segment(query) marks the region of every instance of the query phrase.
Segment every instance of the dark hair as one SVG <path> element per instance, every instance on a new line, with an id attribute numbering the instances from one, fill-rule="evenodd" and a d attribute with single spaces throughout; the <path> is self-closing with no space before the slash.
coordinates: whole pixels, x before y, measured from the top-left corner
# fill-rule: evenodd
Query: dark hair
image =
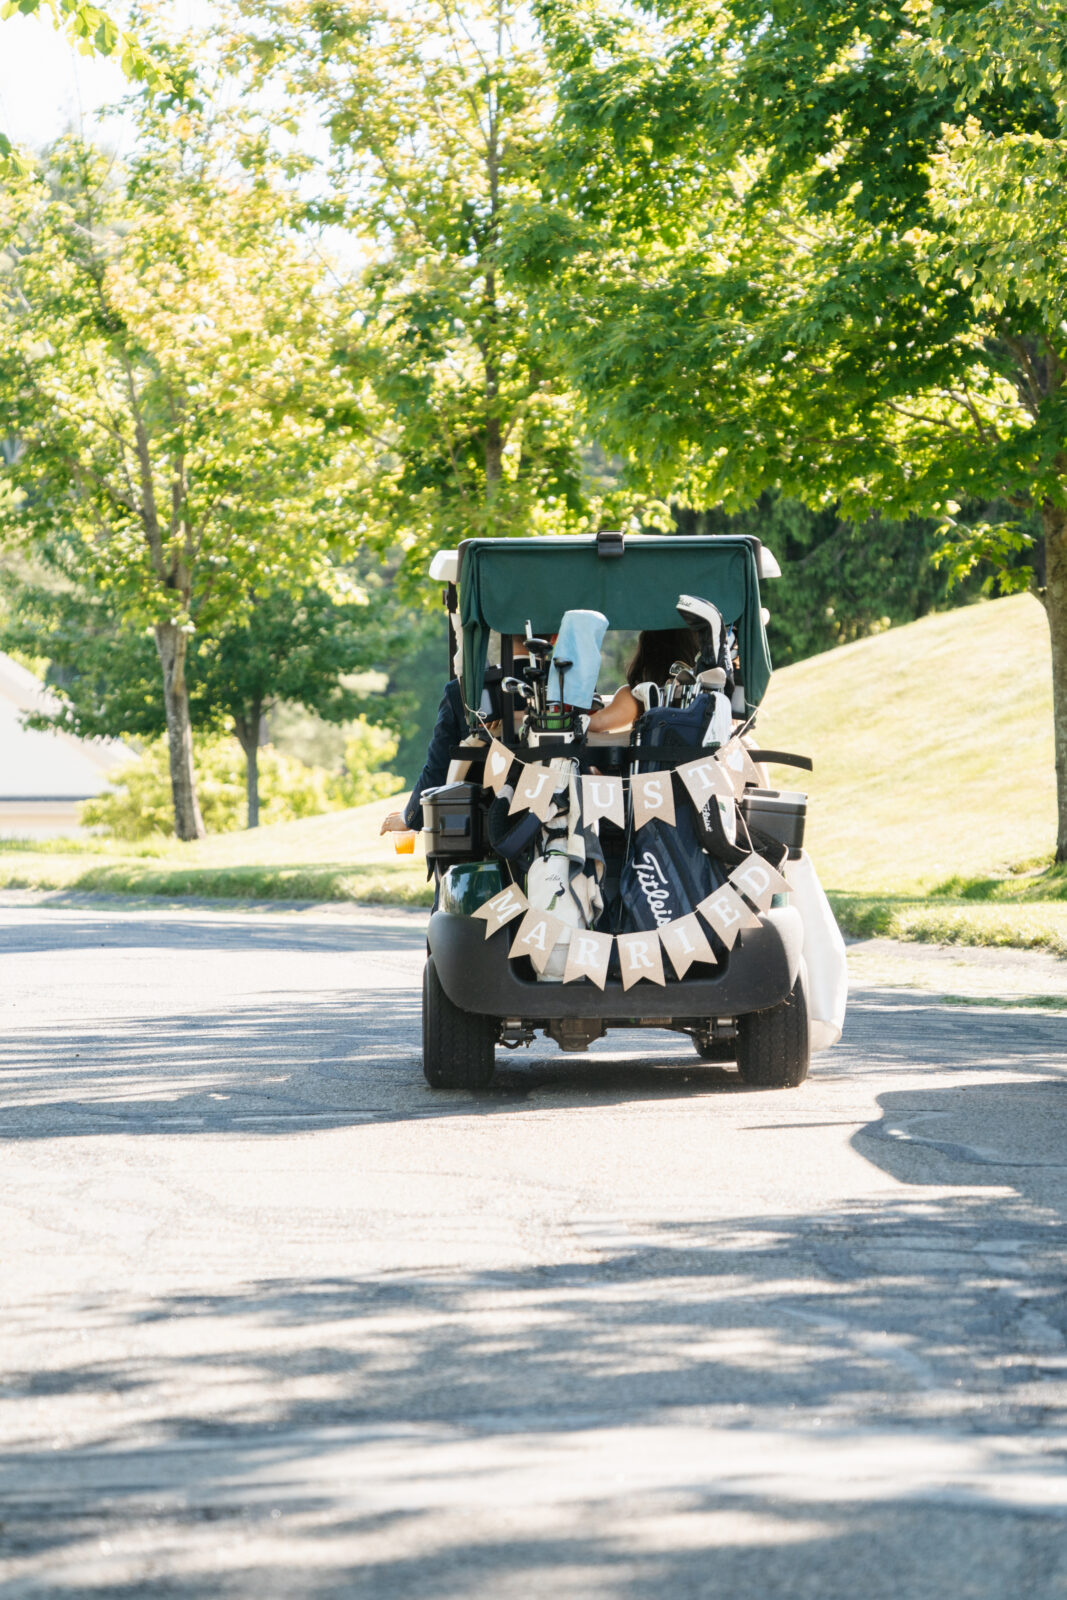
<path id="1" fill-rule="evenodd" d="M 666 682 L 671 665 L 679 659 L 692 667 L 697 657 L 697 645 L 691 630 L 685 627 L 640 632 L 636 651 L 627 669 L 627 682 L 631 689 L 641 682 L 652 682 L 661 685 Z"/>

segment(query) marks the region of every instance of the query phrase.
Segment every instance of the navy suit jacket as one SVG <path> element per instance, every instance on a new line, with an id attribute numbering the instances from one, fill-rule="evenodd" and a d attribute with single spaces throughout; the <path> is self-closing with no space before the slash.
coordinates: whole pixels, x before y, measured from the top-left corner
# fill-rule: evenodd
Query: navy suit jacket
<path id="1" fill-rule="evenodd" d="M 421 796 L 424 790 L 443 784 L 446 780 L 452 747 L 461 743 L 468 731 L 465 709 L 458 679 L 446 683 L 439 707 L 435 726 L 423 768 L 416 782 L 403 813 L 409 829 L 421 830 L 423 823 Z"/>

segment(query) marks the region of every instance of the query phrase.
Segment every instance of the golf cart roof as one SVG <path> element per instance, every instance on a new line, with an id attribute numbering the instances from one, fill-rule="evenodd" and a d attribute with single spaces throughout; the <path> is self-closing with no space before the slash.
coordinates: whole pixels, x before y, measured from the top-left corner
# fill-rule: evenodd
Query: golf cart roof
<path id="1" fill-rule="evenodd" d="M 557 632 L 564 611 L 576 608 L 600 610 L 615 630 L 669 629 L 681 625 L 675 603 L 683 592 L 712 601 L 736 630 L 747 703 L 752 709 L 764 698 L 772 666 L 761 611 L 759 580 L 761 546 L 757 540 L 743 536 L 616 536 L 468 540 L 459 546 L 458 582 L 463 642 L 463 690 L 467 706 L 479 704 L 491 630 L 505 635 L 523 633 L 528 619 L 537 633 Z"/>

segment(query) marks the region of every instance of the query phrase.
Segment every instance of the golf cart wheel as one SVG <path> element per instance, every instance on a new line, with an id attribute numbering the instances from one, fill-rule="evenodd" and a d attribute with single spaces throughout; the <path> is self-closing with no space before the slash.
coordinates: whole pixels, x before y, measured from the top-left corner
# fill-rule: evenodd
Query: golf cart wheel
<path id="1" fill-rule="evenodd" d="M 704 1041 L 694 1038 L 693 1042 L 698 1054 L 703 1061 L 711 1063 L 722 1063 L 735 1061 L 737 1055 L 738 1046 L 735 1038 L 711 1038 Z"/>
<path id="2" fill-rule="evenodd" d="M 805 973 L 802 965 L 791 993 L 777 1006 L 739 1018 L 736 1057 L 741 1078 L 750 1086 L 766 1088 L 790 1088 L 799 1086 L 807 1076 L 810 1060 L 809 1022 L 805 988 Z"/>
<path id="3" fill-rule="evenodd" d="M 447 1089 L 482 1089 L 488 1085 L 494 1071 L 497 1019 L 466 1012 L 454 1005 L 444 991 L 432 959 L 428 959 L 424 968 L 423 991 L 423 1064 L 425 1077 L 431 1087 Z"/>

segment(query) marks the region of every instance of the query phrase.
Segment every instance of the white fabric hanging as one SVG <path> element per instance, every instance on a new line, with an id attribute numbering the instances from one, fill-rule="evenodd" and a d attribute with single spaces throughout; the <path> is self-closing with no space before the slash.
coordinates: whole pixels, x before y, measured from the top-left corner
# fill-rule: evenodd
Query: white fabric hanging
<path id="1" fill-rule="evenodd" d="M 848 981 L 846 947 L 827 898 L 807 852 L 802 850 L 796 859 L 788 858 L 781 870 L 789 883 L 792 902 L 800 914 L 804 932 L 803 955 L 808 977 L 807 998 L 808 1003 L 810 1046 L 813 1053 L 829 1049 L 840 1040 L 846 1011 Z"/>

